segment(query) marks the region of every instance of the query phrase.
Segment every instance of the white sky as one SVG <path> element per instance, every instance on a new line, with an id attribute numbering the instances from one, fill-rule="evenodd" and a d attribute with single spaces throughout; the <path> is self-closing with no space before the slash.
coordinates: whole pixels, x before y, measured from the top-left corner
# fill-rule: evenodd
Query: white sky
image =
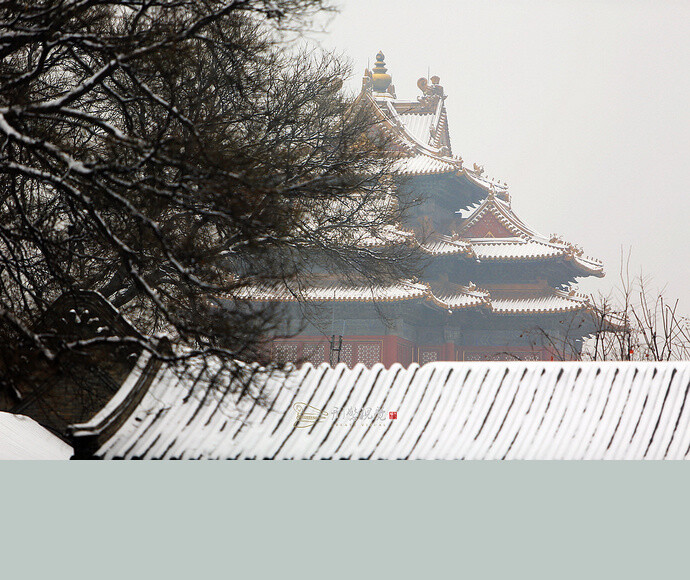
<path id="1" fill-rule="evenodd" d="M 633 248 L 632 270 L 650 275 L 658 286 L 667 285 L 667 296 L 681 299 L 681 311 L 690 314 L 690 269 L 688 265 L 686 235 L 690 202 L 690 2 L 555 0 L 544 1 L 350 0 L 341 3 L 342 12 L 330 22 L 328 36 L 318 36 L 323 47 L 341 50 L 354 64 L 353 88 L 358 88 L 364 67 L 382 49 L 399 98 L 413 98 L 420 94 L 415 83 L 420 76 L 439 75 L 446 92 L 453 151 L 467 163 L 484 165 L 486 173 L 508 183 L 516 214 L 543 234 L 557 233 L 605 262 L 607 277 L 580 284 L 583 291 L 607 290 L 617 283 L 621 246 Z"/>

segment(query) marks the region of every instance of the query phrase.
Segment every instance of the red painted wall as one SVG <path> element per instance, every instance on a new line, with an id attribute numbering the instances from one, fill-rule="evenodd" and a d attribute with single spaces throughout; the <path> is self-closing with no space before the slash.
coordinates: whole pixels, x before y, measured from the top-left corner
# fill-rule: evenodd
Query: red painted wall
<path id="1" fill-rule="evenodd" d="M 491 213 L 487 212 L 479 221 L 463 233 L 463 237 L 474 238 L 478 238 L 493 237 L 497 238 L 508 237 L 513 237 L 516 235 L 511 232 Z"/>

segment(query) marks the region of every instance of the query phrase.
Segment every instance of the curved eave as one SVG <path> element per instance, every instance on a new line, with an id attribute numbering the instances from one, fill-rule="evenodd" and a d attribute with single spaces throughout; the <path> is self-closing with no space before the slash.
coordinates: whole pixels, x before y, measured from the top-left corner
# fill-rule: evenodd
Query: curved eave
<path id="1" fill-rule="evenodd" d="M 406 177 L 422 176 L 427 175 L 455 175 L 458 170 L 458 162 L 454 160 L 442 158 L 430 154 L 422 153 L 415 154 L 401 157 L 394 162 L 393 166 L 395 175 Z"/>
<path id="2" fill-rule="evenodd" d="M 523 238 L 529 243 L 541 245 L 549 249 L 548 253 L 544 250 L 543 257 L 558 257 L 553 253 L 556 252 L 567 261 L 571 261 L 576 267 L 590 275 L 594 275 L 600 277 L 604 276 L 602 263 L 594 259 L 582 256 L 582 251 L 577 249 L 574 245 L 555 238 L 548 239 L 525 224 L 512 210 L 506 203 L 492 196 L 485 201 L 463 224 L 461 231 L 472 227 L 486 212 L 490 212 L 510 231 Z M 535 258 L 540 256 L 536 254 Z"/>
<path id="3" fill-rule="evenodd" d="M 421 246 L 422 250 L 431 255 L 437 257 L 454 256 L 476 261 L 497 263 L 506 262 L 542 262 L 547 261 L 560 262 L 571 267 L 575 276 L 580 275 L 603 277 L 604 271 L 601 263 L 571 255 L 567 248 L 556 246 L 543 242 L 532 241 L 534 245 L 540 245 L 544 247 L 542 251 L 537 250 L 528 254 L 519 252 L 521 244 L 514 244 L 515 249 L 511 249 L 511 244 L 498 241 L 494 242 L 487 239 L 465 238 L 460 242 L 452 242 L 458 245 L 454 248 L 450 246 L 451 242 L 445 242 L 449 247 L 435 247 Z M 505 252 L 496 252 L 492 253 L 485 250 L 486 247 L 499 246 L 505 243 Z"/>
<path id="4" fill-rule="evenodd" d="M 539 242 L 528 241 L 524 243 L 474 241 L 468 240 L 471 245 L 474 257 L 482 261 L 508 261 L 557 259 L 565 257 L 565 252 L 562 248 L 555 247 Z"/>
<path id="5" fill-rule="evenodd" d="M 471 246 L 467 244 L 448 240 L 441 240 L 418 245 L 423 252 L 432 256 L 440 257 L 443 256 L 453 256 L 462 255 L 472 259 L 474 256 Z"/>
<path id="6" fill-rule="evenodd" d="M 480 187 L 488 193 L 493 192 L 499 195 L 507 193 L 508 189 L 506 185 L 500 183 L 494 180 L 482 177 L 479 173 L 463 167 L 462 171 L 458 173 L 458 177 L 463 177 L 471 183 Z"/>
<path id="7" fill-rule="evenodd" d="M 592 275 L 600 278 L 605 276 L 604 268 L 602 263 L 591 259 L 574 256 L 570 261 L 579 271 L 583 271 L 588 275 Z"/>
<path id="8" fill-rule="evenodd" d="M 236 297 L 242 300 L 263 303 L 290 303 L 303 302 L 314 303 L 347 302 L 372 303 L 395 302 L 423 299 L 429 294 L 429 287 L 425 284 L 410 283 L 409 285 L 397 285 L 393 287 L 359 287 L 355 288 L 342 286 L 334 286 L 323 288 L 309 288 L 299 291 L 294 291 L 284 288 L 273 289 L 253 288 L 247 288 Z"/>
<path id="9" fill-rule="evenodd" d="M 257 291 L 254 297 L 247 296 L 242 298 L 256 302 L 287 303 L 293 302 L 322 303 L 342 302 L 365 303 L 389 303 L 422 300 L 428 305 L 450 313 L 455 311 L 475 308 L 499 315 L 555 314 L 587 310 L 590 306 L 586 297 L 576 294 L 567 294 L 559 290 L 528 292 L 520 294 L 506 295 L 505 291 L 492 295 L 492 291 L 473 288 L 462 288 L 452 293 L 434 293 L 427 284 L 415 284 L 407 287 L 382 288 L 371 290 L 367 288 L 335 287 L 306 290 L 300 294 L 288 295 L 286 291 L 280 292 L 274 291 L 271 296 L 265 291 Z"/>
<path id="10" fill-rule="evenodd" d="M 535 261 L 533 262 L 550 260 L 557 261 L 564 256 L 560 255 L 544 255 L 522 256 L 482 256 L 474 253 L 473 257 L 475 256 L 481 262 L 528 262 Z"/>
<path id="11" fill-rule="evenodd" d="M 584 296 L 576 294 L 566 294 L 556 289 L 551 293 L 533 296 L 513 297 L 491 297 L 491 310 L 496 314 L 554 314 L 574 312 L 590 309 L 590 305 L 588 301 Z"/>
<path id="12" fill-rule="evenodd" d="M 437 296 L 431 293 L 427 296 L 427 300 L 436 306 L 446 311 L 450 312 L 472 308 L 486 307 L 490 307 L 488 293 L 482 293 L 469 291 L 465 293 L 447 294 Z"/>
<path id="13" fill-rule="evenodd" d="M 491 304 L 491 312 L 498 315 L 505 315 L 544 314 L 553 314 L 575 312 L 587 309 L 587 306 L 583 304 L 575 304 L 567 306 L 548 308 L 550 307 L 517 307 L 497 306 L 493 301 Z"/>
<path id="14" fill-rule="evenodd" d="M 512 298 L 508 297 L 493 297 L 490 291 L 466 289 L 457 293 L 437 295 L 430 293 L 427 300 L 436 306 L 450 312 L 472 308 L 481 309 L 497 315 L 512 315 L 553 314 L 582 311 L 589 309 L 589 302 L 581 295 L 571 295 L 555 290 L 551 293 Z"/>

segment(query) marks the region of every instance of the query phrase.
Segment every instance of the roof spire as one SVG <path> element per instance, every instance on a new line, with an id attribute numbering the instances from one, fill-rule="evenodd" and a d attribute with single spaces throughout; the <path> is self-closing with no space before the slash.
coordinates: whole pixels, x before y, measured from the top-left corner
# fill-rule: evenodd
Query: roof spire
<path id="1" fill-rule="evenodd" d="M 372 77 L 373 79 L 373 90 L 379 93 L 383 93 L 387 92 L 391 84 L 392 79 L 391 75 L 387 74 L 387 70 L 384 59 L 384 55 L 380 50 L 377 55 Z"/>

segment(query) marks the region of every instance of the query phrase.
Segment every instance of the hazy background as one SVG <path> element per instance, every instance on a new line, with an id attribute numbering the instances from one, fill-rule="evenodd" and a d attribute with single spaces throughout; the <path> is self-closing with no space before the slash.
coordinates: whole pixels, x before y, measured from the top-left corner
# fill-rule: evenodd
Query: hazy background
<path id="1" fill-rule="evenodd" d="M 376 52 L 382 49 L 399 98 L 417 98 L 416 80 L 423 75 L 439 75 L 446 92 L 453 152 L 462 156 L 466 164 L 480 163 L 488 175 L 508 183 L 515 211 L 525 222 L 544 234 L 558 233 L 605 263 L 607 277 L 581 283 L 581 291 L 607 291 L 617 283 L 621 247 L 632 247 L 632 271 L 650 274 L 657 286 L 667 286 L 667 296 L 681 298 L 681 311 L 690 315 L 690 270 L 687 259 L 690 165 L 690 2 L 491 1 L 349 0 L 341 3 L 341 11 L 328 25 L 329 35 L 316 35 L 322 46 L 344 52 L 354 63 L 353 89 L 358 89 L 368 60 L 373 67 Z"/>

